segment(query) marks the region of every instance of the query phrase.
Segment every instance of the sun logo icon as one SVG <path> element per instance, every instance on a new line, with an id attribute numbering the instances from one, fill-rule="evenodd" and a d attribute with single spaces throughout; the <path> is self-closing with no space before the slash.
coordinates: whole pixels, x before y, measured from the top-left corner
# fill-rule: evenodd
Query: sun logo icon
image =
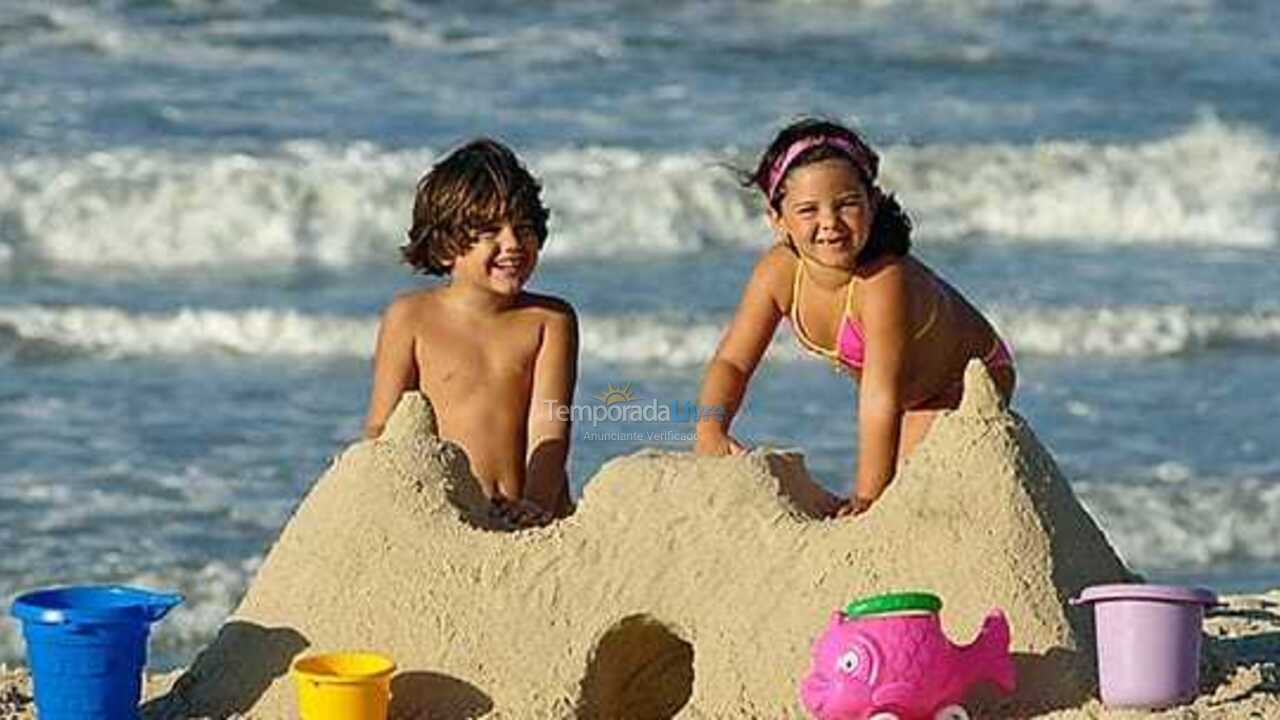
<path id="1" fill-rule="evenodd" d="M 629 402 L 635 399 L 635 395 L 632 393 L 630 384 L 625 385 L 620 387 L 616 387 L 610 383 L 605 391 L 594 396 L 595 399 L 603 403 L 607 406 L 615 404 Z"/>

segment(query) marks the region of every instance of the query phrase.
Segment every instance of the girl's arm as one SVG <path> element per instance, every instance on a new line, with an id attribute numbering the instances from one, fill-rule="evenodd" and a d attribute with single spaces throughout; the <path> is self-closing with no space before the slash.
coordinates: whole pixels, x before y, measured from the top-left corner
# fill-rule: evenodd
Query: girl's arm
<path id="1" fill-rule="evenodd" d="M 397 298 L 385 310 L 380 324 L 376 349 L 373 361 L 373 378 L 368 410 L 363 430 L 365 439 L 377 438 L 381 433 L 387 420 L 403 392 L 418 387 L 418 375 L 415 357 L 415 341 L 411 325 L 411 306 L 408 298 Z"/>
<path id="2" fill-rule="evenodd" d="M 906 269 L 902 262 L 892 262 L 873 274 L 866 282 L 862 306 L 862 321 L 867 337 L 867 357 L 858 388 L 858 422 L 859 458 L 851 503 L 855 512 L 861 511 L 880 496 L 894 473 L 903 412 L 901 393 L 907 336 L 906 331 L 908 303 Z"/>
<path id="3" fill-rule="evenodd" d="M 568 514 L 569 506 L 568 477 L 566 471 L 571 429 L 571 405 L 577 378 L 578 330 L 576 315 L 567 303 L 558 303 L 552 310 L 543 328 L 543 336 L 534 364 L 527 430 L 526 476 L 522 496 L 553 516 Z"/>
<path id="4" fill-rule="evenodd" d="M 745 449 L 728 434 L 729 427 L 742 402 L 747 384 L 771 340 L 783 313 L 777 300 L 776 287 L 789 287 L 789 274 L 793 260 L 785 255 L 786 249 L 773 248 L 758 262 L 746 287 L 734 317 L 706 370 L 698 401 L 700 416 L 697 426 L 696 452 L 700 454 L 721 455 L 741 452 Z"/>

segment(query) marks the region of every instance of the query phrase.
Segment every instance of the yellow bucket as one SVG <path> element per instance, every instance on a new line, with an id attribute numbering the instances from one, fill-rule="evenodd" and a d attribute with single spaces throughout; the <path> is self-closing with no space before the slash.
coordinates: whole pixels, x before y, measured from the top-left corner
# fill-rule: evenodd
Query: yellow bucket
<path id="1" fill-rule="evenodd" d="M 291 673 L 298 686 L 298 708 L 302 720 L 386 720 L 390 695 L 390 679 L 396 668 L 394 662 L 385 656 L 373 653 L 330 653 L 300 658 L 293 663 Z"/>

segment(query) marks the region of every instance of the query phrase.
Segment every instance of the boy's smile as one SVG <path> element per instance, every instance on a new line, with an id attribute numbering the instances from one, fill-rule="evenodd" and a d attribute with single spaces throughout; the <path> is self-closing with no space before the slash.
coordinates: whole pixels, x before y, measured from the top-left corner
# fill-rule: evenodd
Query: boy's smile
<path id="1" fill-rule="evenodd" d="M 454 282 L 464 282 L 501 295 L 514 295 L 520 292 L 531 275 L 536 265 L 538 253 L 538 238 L 532 227 L 524 223 L 513 224 L 505 221 L 495 225 L 483 227 L 475 233 L 475 240 L 466 252 L 454 259 L 452 274 Z"/>
<path id="2" fill-rule="evenodd" d="M 528 277 L 529 261 L 523 254 L 500 255 L 489 264 L 489 273 L 492 278 L 498 281 L 515 282 L 522 284 Z"/>

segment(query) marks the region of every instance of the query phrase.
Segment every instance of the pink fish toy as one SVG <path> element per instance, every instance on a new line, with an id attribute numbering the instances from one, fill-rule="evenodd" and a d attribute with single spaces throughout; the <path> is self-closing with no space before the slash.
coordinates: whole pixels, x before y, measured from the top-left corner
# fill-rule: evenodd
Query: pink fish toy
<path id="1" fill-rule="evenodd" d="M 1007 695 L 1015 689 L 1015 669 L 1009 652 L 1010 634 L 1007 620 L 998 609 L 988 615 L 977 638 L 970 645 L 961 647 L 951 643 L 942 630 L 938 614 L 943 602 L 930 593 L 898 593 L 863 599 L 833 613 L 828 626 L 812 647 L 812 668 L 800 687 L 803 704 L 819 720 L 967 720 L 971 717 L 961 703 L 969 687 L 980 682 L 992 682 Z"/>

